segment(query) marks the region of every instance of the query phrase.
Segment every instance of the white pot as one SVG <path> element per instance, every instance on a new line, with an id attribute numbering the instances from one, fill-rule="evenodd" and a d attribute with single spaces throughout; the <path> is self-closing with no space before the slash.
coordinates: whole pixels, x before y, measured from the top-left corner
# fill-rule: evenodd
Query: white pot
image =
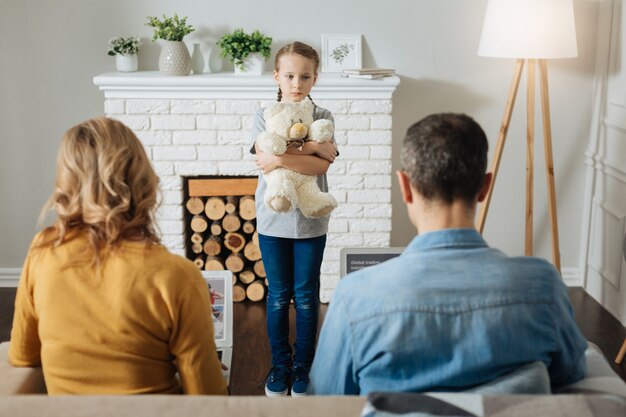
<path id="1" fill-rule="evenodd" d="M 264 60 L 259 53 L 254 53 L 249 55 L 244 61 L 244 68 L 243 72 L 237 65 L 234 70 L 236 75 L 260 75 L 263 73 L 264 65 Z"/>
<path id="2" fill-rule="evenodd" d="M 220 56 L 220 49 L 213 47 L 208 49 L 207 53 L 208 59 L 207 66 L 208 72 L 213 73 L 218 73 L 222 71 L 223 62 Z"/>
<path id="3" fill-rule="evenodd" d="M 191 55 L 191 63 L 192 69 L 194 74 L 203 74 L 205 65 L 205 60 L 202 52 L 200 48 L 200 43 L 193 43 L 193 51 Z"/>
<path id="4" fill-rule="evenodd" d="M 159 57 L 159 68 L 160 72 L 166 75 L 183 76 L 189 75 L 191 71 L 191 58 L 188 50 L 183 41 L 163 41 L 165 42 L 161 50 Z"/>
<path id="5" fill-rule="evenodd" d="M 138 59 L 136 53 L 131 55 L 116 55 L 116 67 L 117 71 L 122 72 L 133 72 L 137 71 L 138 67 Z"/>

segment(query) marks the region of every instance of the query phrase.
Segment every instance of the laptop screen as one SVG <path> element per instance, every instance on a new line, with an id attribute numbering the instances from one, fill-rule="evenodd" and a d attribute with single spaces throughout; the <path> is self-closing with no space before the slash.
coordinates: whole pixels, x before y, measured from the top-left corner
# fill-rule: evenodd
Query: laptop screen
<path id="1" fill-rule="evenodd" d="M 354 247 L 352 248 L 342 248 L 340 252 L 340 276 L 342 277 L 349 273 L 371 266 L 381 263 L 400 255 L 405 248 L 401 247 Z"/>
<path id="2" fill-rule="evenodd" d="M 215 336 L 215 342 L 217 347 L 231 347 L 233 338 L 232 293 L 232 272 L 225 270 L 221 271 L 201 271 L 210 292 L 212 307 L 211 313 L 213 321 Z"/>

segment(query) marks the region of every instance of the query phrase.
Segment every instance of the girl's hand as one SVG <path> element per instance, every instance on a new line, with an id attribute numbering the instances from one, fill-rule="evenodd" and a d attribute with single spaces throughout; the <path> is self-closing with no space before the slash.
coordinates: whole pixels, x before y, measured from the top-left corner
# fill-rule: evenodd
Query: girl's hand
<path id="1" fill-rule="evenodd" d="M 281 160 L 280 156 L 279 156 L 264 152 L 262 152 L 257 149 L 256 156 L 256 165 L 262 170 L 265 175 L 277 168 L 281 166 Z"/>
<path id="2" fill-rule="evenodd" d="M 331 142 L 324 142 L 320 143 L 314 142 L 316 146 L 313 154 L 330 162 L 333 163 L 337 155 L 337 152 L 333 143 Z"/>

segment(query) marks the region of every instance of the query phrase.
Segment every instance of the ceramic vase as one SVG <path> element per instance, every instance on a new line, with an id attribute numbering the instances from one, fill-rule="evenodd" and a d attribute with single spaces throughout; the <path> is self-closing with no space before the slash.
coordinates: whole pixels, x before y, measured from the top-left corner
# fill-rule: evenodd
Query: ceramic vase
<path id="1" fill-rule="evenodd" d="M 191 56 L 191 66 L 194 74 L 201 74 L 204 72 L 205 62 L 204 57 L 200 48 L 200 43 L 193 43 L 193 50 Z"/>
<path id="2" fill-rule="evenodd" d="M 164 41 L 164 44 L 161 50 L 159 58 L 159 68 L 160 72 L 166 75 L 181 76 L 186 76 L 190 74 L 191 68 L 191 58 L 188 50 L 183 41 Z"/>
<path id="3" fill-rule="evenodd" d="M 136 54 L 130 55 L 116 55 L 116 68 L 118 72 L 133 72 L 137 71 L 138 67 L 138 58 Z"/>
<path id="4" fill-rule="evenodd" d="M 234 70 L 236 75 L 248 75 L 246 76 L 255 75 L 260 75 L 263 73 L 264 61 L 260 54 L 256 53 L 253 53 L 248 55 L 244 61 L 244 69 L 239 68 L 239 66 L 235 66 Z"/>
<path id="5" fill-rule="evenodd" d="M 213 73 L 218 73 L 222 71 L 223 63 L 222 59 L 220 56 L 220 52 L 218 48 L 212 47 L 208 49 L 208 72 Z"/>

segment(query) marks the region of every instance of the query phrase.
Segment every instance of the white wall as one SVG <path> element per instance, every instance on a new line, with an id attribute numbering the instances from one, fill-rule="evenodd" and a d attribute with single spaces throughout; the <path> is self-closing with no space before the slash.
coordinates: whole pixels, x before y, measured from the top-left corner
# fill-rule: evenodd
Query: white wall
<path id="1" fill-rule="evenodd" d="M 1 0 L 0 5 L 0 140 L 0 269 L 20 267 L 33 233 L 39 209 L 52 190 L 56 149 L 62 134 L 68 127 L 87 118 L 103 114 L 103 96 L 92 83 L 92 76 L 114 69 L 114 59 L 105 55 L 109 37 L 136 35 L 143 37 L 144 46 L 140 54 L 140 69 L 156 69 L 159 46 L 150 42 L 151 30 L 144 25 L 147 15 L 173 14 L 186 15 L 198 30 L 186 40 L 214 41 L 224 33 L 238 27 L 248 30 L 258 29 L 274 38 L 275 47 L 293 40 L 301 40 L 319 48 L 322 33 L 363 33 L 363 66 L 395 67 L 402 80 L 393 100 L 394 169 L 399 158 L 401 140 L 408 126 L 427 114 L 442 111 L 466 112 L 481 123 L 494 146 L 514 65 L 514 61 L 476 57 L 486 0 L 464 0 L 374 1 L 364 0 L 301 2 L 278 0 L 263 3 L 251 0 L 231 2 L 123 0 L 98 1 L 92 0 Z M 579 45 L 579 58 L 551 62 L 550 79 L 556 179 L 562 258 L 564 268 L 578 268 L 581 216 L 585 175 L 583 161 L 590 125 L 598 1 L 574 1 Z M 523 93 L 518 99 L 485 232 L 488 241 L 511 255 L 523 253 L 525 104 Z M 537 139 L 536 213 L 535 246 L 538 256 L 550 257 L 550 240 L 546 206 L 541 135 Z M 414 233 L 408 222 L 397 188 L 394 183 L 392 246 L 406 245 Z M 577 269 L 569 269 L 569 275 L 577 275 Z"/>

